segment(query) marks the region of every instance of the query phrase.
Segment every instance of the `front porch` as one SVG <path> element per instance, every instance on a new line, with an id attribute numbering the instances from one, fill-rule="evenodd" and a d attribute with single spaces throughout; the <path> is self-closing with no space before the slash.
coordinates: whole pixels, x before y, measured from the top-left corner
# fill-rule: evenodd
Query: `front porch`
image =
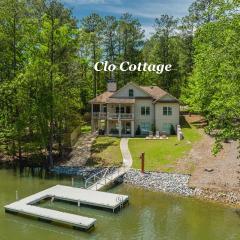
<path id="1" fill-rule="evenodd" d="M 134 137 L 134 121 L 132 120 L 121 120 L 115 119 L 117 120 L 111 120 L 108 119 L 104 120 L 93 120 L 92 123 L 92 130 L 93 132 L 98 131 L 99 134 L 101 135 L 125 137 Z"/>
<path id="2" fill-rule="evenodd" d="M 117 136 L 121 137 L 123 136 L 130 137 L 134 137 L 134 104 L 124 99 L 126 103 L 119 103 L 97 104 L 92 104 L 92 112 L 91 116 L 92 116 L 91 120 L 92 130 L 93 132 L 98 131 L 100 135 Z"/>

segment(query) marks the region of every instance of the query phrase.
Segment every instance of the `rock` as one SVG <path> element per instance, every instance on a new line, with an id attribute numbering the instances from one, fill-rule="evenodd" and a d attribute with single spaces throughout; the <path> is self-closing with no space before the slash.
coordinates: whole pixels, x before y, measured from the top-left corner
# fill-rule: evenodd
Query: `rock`
<path id="1" fill-rule="evenodd" d="M 140 171 L 132 169 L 127 172 L 127 173 L 124 177 L 124 182 L 127 183 L 143 187 L 154 190 L 180 194 L 186 196 L 190 196 L 194 193 L 193 189 L 189 188 L 188 185 L 189 175 L 175 174 L 164 173 L 154 172 L 147 172 L 143 174 Z"/>
<path id="2" fill-rule="evenodd" d="M 211 168 L 205 168 L 204 171 L 209 172 L 213 172 L 215 170 Z"/>

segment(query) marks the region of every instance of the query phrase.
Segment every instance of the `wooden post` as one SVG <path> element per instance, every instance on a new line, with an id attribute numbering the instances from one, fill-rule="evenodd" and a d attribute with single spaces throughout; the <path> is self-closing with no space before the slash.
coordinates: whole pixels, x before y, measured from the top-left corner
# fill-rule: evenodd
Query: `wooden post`
<path id="1" fill-rule="evenodd" d="M 74 187 L 74 178 L 72 178 L 72 187 Z"/>
<path id="2" fill-rule="evenodd" d="M 141 161 L 141 172 L 144 173 L 144 165 L 145 157 L 145 153 L 143 153 L 145 152 L 141 153 L 140 157 Z"/>

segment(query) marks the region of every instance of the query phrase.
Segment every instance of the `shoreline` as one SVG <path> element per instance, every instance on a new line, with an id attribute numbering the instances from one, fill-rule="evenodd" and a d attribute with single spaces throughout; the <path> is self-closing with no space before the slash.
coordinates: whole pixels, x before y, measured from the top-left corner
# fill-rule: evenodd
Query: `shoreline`
<path id="1" fill-rule="evenodd" d="M 192 188 L 188 186 L 190 175 L 184 174 L 147 171 L 143 173 L 139 170 L 130 168 L 123 178 L 123 183 L 142 188 L 144 188 L 151 191 L 155 191 L 178 196 L 189 197 L 195 198 L 200 200 L 205 201 L 221 204 L 227 206 L 233 207 L 239 209 L 240 207 L 240 192 L 217 189 Z M 58 175 L 79 176 L 86 177 L 99 171 L 100 171 L 106 168 L 104 167 L 82 166 L 82 167 L 57 166 L 50 171 Z M 0 161 L 0 169 L 10 169 L 13 167 L 10 161 Z M 67 173 L 64 169 L 68 169 Z M 113 166 L 112 169 L 116 169 Z"/>
<path id="2" fill-rule="evenodd" d="M 150 190 L 157 191 L 170 194 L 178 195 L 186 197 L 190 197 L 202 200 L 221 204 L 229 206 L 236 208 L 240 208 L 240 192 L 221 190 L 210 189 L 196 188 L 192 188 L 188 186 L 188 182 L 190 177 L 190 175 L 179 174 L 173 173 L 153 172 L 149 172 L 141 173 L 140 170 L 130 169 L 124 177 L 124 183 L 129 184 L 140 187 Z"/>

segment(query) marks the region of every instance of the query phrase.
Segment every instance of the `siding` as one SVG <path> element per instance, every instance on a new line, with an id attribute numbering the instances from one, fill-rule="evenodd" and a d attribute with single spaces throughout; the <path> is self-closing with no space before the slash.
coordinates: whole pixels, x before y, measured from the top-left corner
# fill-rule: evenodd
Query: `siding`
<path id="1" fill-rule="evenodd" d="M 129 89 L 133 89 L 134 91 L 134 97 L 149 97 L 149 95 L 140 89 L 134 86 L 134 85 L 129 84 L 124 87 L 122 88 L 121 89 L 120 91 L 115 93 L 114 96 L 114 97 L 119 98 L 128 98 L 129 96 Z"/>
<path id="2" fill-rule="evenodd" d="M 135 133 L 138 126 L 139 125 L 144 122 L 150 123 L 150 125 L 154 124 L 154 105 L 152 104 L 152 100 L 144 99 L 136 99 L 135 106 L 134 105 L 134 110 L 135 116 L 134 114 L 135 119 L 134 123 Z M 149 106 L 150 108 L 150 115 L 141 115 L 141 107 L 143 106 Z"/>
<path id="3" fill-rule="evenodd" d="M 180 124 L 179 123 L 179 104 L 177 103 L 157 103 L 155 106 L 155 115 L 156 113 L 155 120 L 156 130 L 161 131 L 163 131 L 163 127 L 165 123 L 171 123 L 175 128 L 176 130 L 176 125 Z M 172 116 L 164 116 L 163 113 L 163 108 L 164 106 L 168 107 L 172 107 Z"/>

